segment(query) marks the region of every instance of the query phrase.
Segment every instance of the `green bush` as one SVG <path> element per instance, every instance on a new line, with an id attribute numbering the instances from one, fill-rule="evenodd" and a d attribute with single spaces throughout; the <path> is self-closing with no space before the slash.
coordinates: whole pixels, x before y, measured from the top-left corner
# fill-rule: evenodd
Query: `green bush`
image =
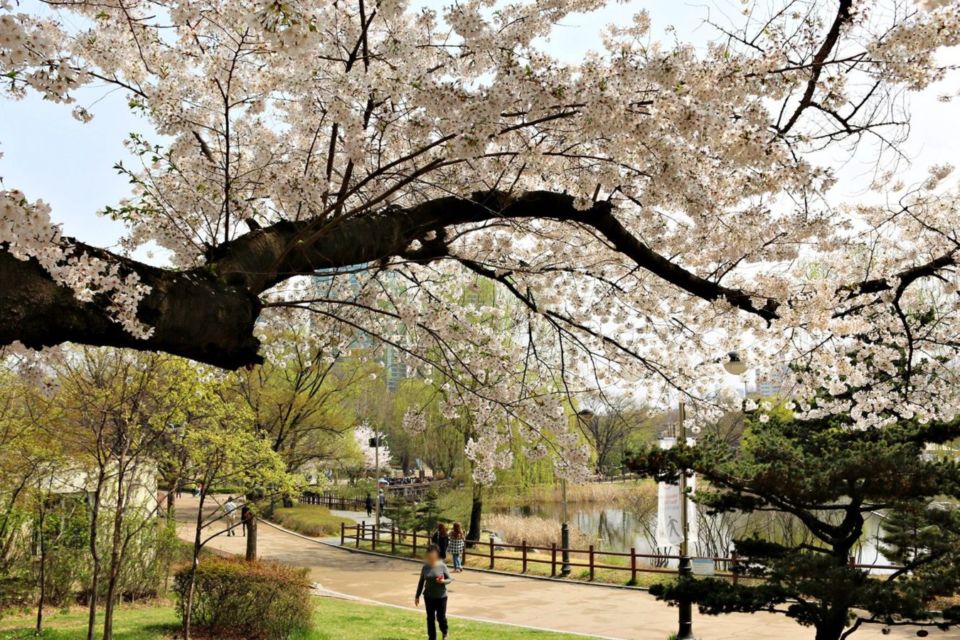
<path id="1" fill-rule="evenodd" d="M 294 632 L 310 627 L 313 612 L 307 570 L 273 563 L 255 562 L 221 558 L 207 558 L 197 567 L 191 617 L 192 625 L 212 637 L 223 638 L 246 638 L 262 640 L 277 640 L 289 637 Z M 177 596 L 177 611 L 182 621 L 185 614 L 191 571 L 188 567 L 176 574 L 174 589 Z"/>
<path id="2" fill-rule="evenodd" d="M 349 526 L 357 524 L 353 519 L 331 515 L 329 508 L 313 505 L 298 505 L 293 507 L 276 508 L 272 516 L 272 520 L 284 527 L 302 534 L 315 537 L 321 537 L 335 535 L 339 535 L 341 522 Z"/>

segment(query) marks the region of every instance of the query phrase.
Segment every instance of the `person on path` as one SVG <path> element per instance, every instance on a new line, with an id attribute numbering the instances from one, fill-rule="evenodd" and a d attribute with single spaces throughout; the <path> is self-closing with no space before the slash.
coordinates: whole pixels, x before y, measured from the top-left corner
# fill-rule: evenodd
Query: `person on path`
<path id="1" fill-rule="evenodd" d="M 373 500 L 369 491 L 366 495 L 365 504 L 367 514 L 368 518 L 372 516 L 374 505 Z"/>
<path id="2" fill-rule="evenodd" d="M 438 549 L 440 559 L 445 561 L 449 542 L 449 538 L 446 526 L 442 523 L 438 523 L 437 529 L 431 537 L 431 541 Z"/>
<path id="3" fill-rule="evenodd" d="M 429 545 L 426 551 L 425 560 L 421 570 L 415 598 L 415 606 L 419 607 L 421 596 L 423 596 L 427 618 L 427 634 L 429 640 L 437 640 L 436 626 L 439 626 L 440 632 L 444 640 L 448 638 L 448 627 L 446 615 L 447 603 L 447 586 L 453 579 L 444 563 L 440 558 L 439 549 L 434 545 Z"/>
<path id="4" fill-rule="evenodd" d="M 242 528 L 242 534 L 245 538 L 249 533 L 254 516 L 249 504 L 245 503 L 244 504 L 241 509 L 240 517 Z"/>
<path id="5" fill-rule="evenodd" d="M 463 572 L 463 556 L 465 548 L 465 537 L 461 523 L 455 522 L 451 531 L 448 549 L 451 555 L 453 562 L 453 568 L 454 572 Z"/>
<path id="6" fill-rule="evenodd" d="M 224 505 L 224 513 L 226 517 L 227 535 L 230 536 L 235 536 L 235 526 L 238 506 L 233 497 L 231 496 Z"/>
<path id="7" fill-rule="evenodd" d="M 379 501 L 380 513 L 383 514 L 385 510 L 386 504 L 386 500 L 384 491 L 380 488 L 378 499 Z"/>

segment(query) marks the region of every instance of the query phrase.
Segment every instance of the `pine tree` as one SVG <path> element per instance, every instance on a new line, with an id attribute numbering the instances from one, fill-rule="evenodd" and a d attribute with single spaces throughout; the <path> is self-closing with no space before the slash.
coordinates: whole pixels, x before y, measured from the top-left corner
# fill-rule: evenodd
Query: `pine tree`
<path id="1" fill-rule="evenodd" d="M 423 500 L 417 504 L 415 512 L 415 525 L 417 529 L 431 532 L 436 528 L 440 518 L 440 511 L 438 503 L 438 496 L 434 491 L 430 491 L 425 496 Z"/>
<path id="2" fill-rule="evenodd" d="M 809 541 L 791 546 L 763 536 L 734 541 L 739 557 L 747 559 L 737 569 L 742 576 L 755 579 L 732 583 L 719 579 L 686 579 L 650 588 L 658 598 L 674 602 L 686 597 L 699 605 L 701 613 L 772 611 L 785 614 L 801 624 L 816 627 L 816 640 L 837 640 L 847 637 L 863 624 L 912 625 L 946 628 L 960 622 L 960 606 L 936 612 L 937 599 L 960 592 L 960 512 L 935 505 L 933 497 L 960 498 L 960 469 L 954 461 L 924 459 L 925 444 L 945 442 L 960 435 L 960 422 L 926 425 L 907 420 L 873 430 L 849 429 L 846 417 L 832 416 L 819 420 L 796 420 L 786 410 L 749 418 L 747 431 L 738 446 L 708 436 L 692 447 L 680 446 L 670 450 L 648 449 L 632 455 L 630 466 L 636 471 L 665 478 L 676 477 L 680 469 L 692 469 L 705 480 L 695 499 L 713 512 L 734 511 L 748 512 L 769 511 L 791 514 L 808 530 Z M 871 575 L 868 570 L 853 566 L 849 559 L 863 535 L 867 515 L 877 512 L 891 513 L 884 535 L 885 548 L 902 568 L 890 575 Z"/>

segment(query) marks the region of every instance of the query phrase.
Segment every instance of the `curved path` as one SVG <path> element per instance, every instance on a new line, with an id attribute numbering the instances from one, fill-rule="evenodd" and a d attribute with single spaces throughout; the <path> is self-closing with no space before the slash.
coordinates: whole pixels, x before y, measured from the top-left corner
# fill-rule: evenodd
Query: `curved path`
<path id="1" fill-rule="evenodd" d="M 535 579 L 468 570 L 456 576 L 450 590 L 449 613 L 453 616 L 579 634 L 612 640 L 665 640 L 676 631 L 677 610 L 660 602 L 645 592 L 571 582 Z M 321 593 L 367 600 L 387 605 L 411 608 L 419 570 L 417 562 L 353 552 L 261 522 L 258 528 L 258 550 L 261 558 L 308 568 Z M 776 614 L 735 614 L 720 616 L 702 616 L 694 613 L 694 629 L 698 640 L 744 640 L 758 637 L 787 640 L 811 640 L 814 632 Z M 192 526 L 198 502 L 185 494 L 177 503 L 178 532 L 186 540 L 193 540 Z M 890 635 L 882 636 L 879 629 L 871 626 L 855 633 L 852 640 L 904 639 L 916 636 L 904 629 L 895 629 Z M 240 554 L 244 552 L 245 538 L 220 535 L 207 546 L 222 552 Z M 931 631 L 930 640 L 957 636 Z"/>

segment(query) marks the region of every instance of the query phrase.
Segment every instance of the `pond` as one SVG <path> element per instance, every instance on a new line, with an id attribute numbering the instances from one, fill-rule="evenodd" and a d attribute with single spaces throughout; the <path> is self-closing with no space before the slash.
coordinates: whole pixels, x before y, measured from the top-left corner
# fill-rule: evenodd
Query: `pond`
<path id="1" fill-rule="evenodd" d="M 633 547 L 638 554 L 676 554 L 676 548 L 657 548 L 655 539 L 656 525 L 656 509 L 640 514 L 621 508 L 589 504 L 575 504 L 568 507 L 570 526 L 595 542 L 601 550 L 627 552 Z M 727 514 L 711 516 L 699 509 L 696 529 L 697 539 L 691 546 L 691 554 L 702 557 L 729 557 L 733 539 L 744 536 L 753 531 L 761 533 L 763 537 L 787 544 L 797 544 L 802 541 L 805 531 L 794 519 L 780 514 Z M 860 564 L 879 565 L 891 564 L 880 551 L 879 537 L 881 533 L 882 514 L 872 514 L 867 517 L 866 530 L 855 553 L 856 562 Z M 560 503 L 541 503 L 536 505 L 508 509 L 502 512 L 522 516 L 535 516 L 556 521 L 559 530 L 562 509 Z M 883 573 L 884 569 L 876 569 L 877 573 Z"/>

